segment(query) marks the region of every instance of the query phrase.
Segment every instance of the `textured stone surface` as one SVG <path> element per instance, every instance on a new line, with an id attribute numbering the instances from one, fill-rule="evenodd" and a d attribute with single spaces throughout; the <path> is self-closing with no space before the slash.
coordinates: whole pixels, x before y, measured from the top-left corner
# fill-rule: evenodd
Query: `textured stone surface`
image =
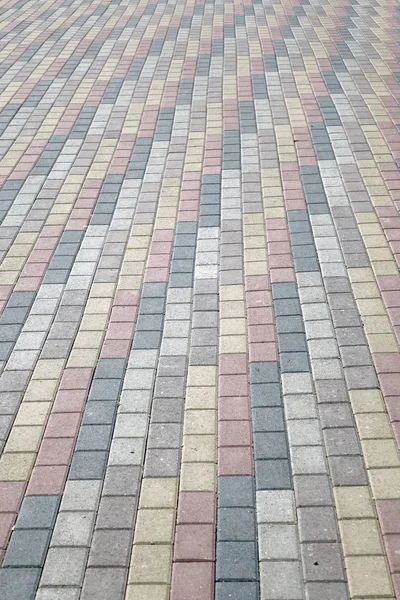
<path id="1" fill-rule="evenodd" d="M 399 6 L 392 0 L 264 1 L 118 0 L 110 2 L 62 0 L 33 3 L 11 0 L 0 7 L 0 592 L 1 600 L 339 600 L 400 597 L 400 350 L 400 145 Z"/>

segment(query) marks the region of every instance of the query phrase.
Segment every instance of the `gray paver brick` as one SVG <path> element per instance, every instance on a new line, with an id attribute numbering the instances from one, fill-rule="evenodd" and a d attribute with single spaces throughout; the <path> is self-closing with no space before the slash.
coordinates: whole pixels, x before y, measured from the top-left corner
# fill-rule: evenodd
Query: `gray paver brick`
<path id="1" fill-rule="evenodd" d="M 327 582 L 325 581 L 321 583 L 315 582 L 309 583 L 307 587 L 307 600 L 319 600 L 325 593 L 330 600 L 347 600 L 349 596 L 346 584 L 339 582 Z"/>
<path id="2" fill-rule="evenodd" d="M 91 401 L 87 402 L 83 418 L 83 425 L 111 425 L 114 421 L 116 407 L 115 403 L 108 401 Z"/>
<path id="3" fill-rule="evenodd" d="M 254 505 L 254 484 L 253 477 L 249 476 L 222 476 L 218 478 L 218 506 L 222 508 L 225 507 L 237 507 L 252 508 Z"/>
<path id="4" fill-rule="evenodd" d="M 216 575 L 217 581 L 252 580 L 256 580 L 257 576 L 257 571 L 255 545 L 253 542 L 219 542 L 217 545 L 217 560 Z"/>
<path id="5" fill-rule="evenodd" d="M 356 367 L 345 367 L 344 372 L 347 385 L 349 390 L 358 389 L 365 389 L 378 388 L 379 386 L 375 371 L 372 366 L 358 366 Z"/>
<path id="6" fill-rule="evenodd" d="M 61 548 L 50 548 L 46 560 L 42 575 L 41 584 L 45 586 L 78 586 L 82 585 L 88 550 L 84 548 L 59 547 Z"/>
<path id="7" fill-rule="evenodd" d="M 251 403 L 252 407 L 276 406 L 280 406 L 282 402 L 280 386 L 278 383 L 270 383 L 266 384 L 250 384 L 250 391 Z"/>
<path id="8" fill-rule="evenodd" d="M 289 464 L 289 460 L 279 459 L 272 460 L 255 460 L 256 485 L 258 490 L 269 490 L 292 489 L 292 483 Z"/>
<path id="9" fill-rule="evenodd" d="M 293 524 L 260 524 L 258 529 L 260 537 L 259 554 L 261 561 L 266 560 L 297 560 L 299 553 L 297 527 Z"/>
<path id="10" fill-rule="evenodd" d="M 101 479 L 103 475 L 107 457 L 106 451 L 84 451 L 84 452 L 76 452 L 72 460 L 69 478 L 72 479 Z"/>
<path id="11" fill-rule="evenodd" d="M 36 595 L 35 600 L 51 600 L 57 597 L 57 600 L 79 600 L 79 596 L 80 590 L 73 588 L 49 587 L 46 587 L 39 589 Z"/>
<path id="12" fill-rule="evenodd" d="M 283 352 L 280 356 L 281 364 L 281 368 L 282 372 L 308 372 L 310 368 L 309 363 L 308 356 L 306 352 Z"/>
<path id="13" fill-rule="evenodd" d="M 179 451 L 175 449 L 149 449 L 147 453 L 144 476 L 151 477 L 177 477 L 179 470 Z"/>
<path id="14" fill-rule="evenodd" d="M 180 439 L 181 425 L 177 423 L 167 423 L 159 424 L 155 423 L 150 426 L 148 440 L 148 448 L 180 448 Z"/>
<path id="15" fill-rule="evenodd" d="M 254 582 L 216 582 L 216 594 L 215 596 L 216 600 L 242 600 L 246 597 L 246 600 L 258 600 L 258 585 Z"/>
<path id="16" fill-rule="evenodd" d="M 294 477 L 294 486 L 296 497 L 296 502 L 299 507 L 303 506 L 307 506 L 330 505 L 332 502 L 332 496 L 328 476 L 323 474 L 321 475 L 303 475 Z"/>
<path id="17" fill-rule="evenodd" d="M 265 362 L 266 363 L 250 363 L 250 381 L 252 384 L 269 383 L 274 383 L 279 381 L 279 376 L 278 367 L 277 363 L 273 362 L 269 363 Z"/>
<path id="18" fill-rule="evenodd" d="M 217 531 L 218 541 L 253 541 L 255 538 L 255 519 L 254 510 L 251 508 L 219 508 L 218 513 L 218 527 Z"/>
<path id="19" fill-rule="evenodd" d="M 99 566 L 127 567 L 129 562 L 131 547 L 131 533 L 129 529 L 124 529 L 120 530 L 96 530 L 92 542 L 91 551 L 89 557 L 89 566 Z"/>
<path id="20" fill-rule="evenodd" d="M 328 456 L 337 455 L 335 456 L 345 455 L 362 454 L 358 440 L 358 436 L 353 428 L 333 428 L 324 431 L 324 437 Z"/>
<path id="21" fill-rule="evenodd" d="M 101 359 L 98 363 L 95 373 L 95 378 L 106 379 L 120 379 L 124 373 L 126 360 L 122 359 Z"/>
<path id="22" fill-rule="evenodd" d="M 39 568 L 9 568 L 0 570 L 0 586 L 4 600 L 25 600 L 33 598 L 40 576 L 41 572 Z"/>
<path id="23" fill-rule="evenodd" d="M 16 528 L 28 529 L 33 528 L 49 528 L 53 526 L 55 522 L 56 515 L 60 500 L 58 496 L 29 496 L 24 499 L 17 518 L 16 524 Z"/>
<path id="24" fill-rule="evenodd" d="M 278 407 L 265 407 L 261 408 L 253 408 L 253 428 L 255 432 L 285 431 L 284 418 L 284 414 L 282 408 Z"/>
<path id="25" fill-rule="evenodd" d="M 6 552 L 3 563 L 5 567 L 9 566 L 20 567 L 42 567 L 43 565 L 50 537 L 50 531 L 46 529 L 29 529 L 25 530 L 19 529 L 14 531 Z"/>
<path id="26" fill-rule="evenodd" d="M 101 529 L 128 529 L 132 527 L 134 514 L 135 500 L 133 496 L 107 496 L 102 498 L 100 503 L 99 510 L 96 522 L 96 528 Z"/>
<path id="27" fill-rule="evenodd" d="M 298 510 L 299 528 L 300 542 L 335 541 L 337 540 L 337 532 L 335 518 L 335 511 L 330 507 L 317 507 L 303 507 Z"/>
<path id="28" fill-rule="evenodd" d="M 304 554 L 305 558 L 304 569 L 305 578 L 309 581 L 344 581 L 344 575 L 341 556 L 339 547 L 337 543 L 332 542 L 324 543 L 308 543 L 304 545 Z"/>
<path id="29" fill-rule="evenodd" d="M 82 600 L 98 600 L 100 597 L 103 600 L 118 600 L 119 598 L 123 598 L 125 587 L 126 573 L 125 569 L 119 568 L 101 568 L 91 567 L 87 570 L 81 596 Z"/>
<path id="30" fill-rule="evenodd" d="M 288 452 L 285 432 L 271 432 L 265 433 L 261 432 L 254 434 L 254 454 L 256 459 L 264 459 L 287 458 Z"/>
<path id="31" fill-rule="evenodd" d="M 278 561 L 274 562 L 261 562 L 260 573 L 262 596 L 267 600 L 272 600 L 276 598 L 290 598 L 293 600 L 301 600 L 302 596 L 302 589 L 300 575 L 300 569 L 298 563 L 286 561 Z"/>
<path id="32" fill-rule="evenodd" d="M 90 543 L 91 532 L 94 520 L 94 512 L 82 511 L 78 512 L 61 511 L 58 516 L 51 542 L 52 546 L 72 546 L 76 547 L 81 546 L 88 546 Z"/>
<path id="33" fill-rule="evenodd" d="M 332 481 L 333 485 L 344 486 L 367 485 L 368 482 L 363 461 L 361 456 L 335 456 L 330 459 Z"/>

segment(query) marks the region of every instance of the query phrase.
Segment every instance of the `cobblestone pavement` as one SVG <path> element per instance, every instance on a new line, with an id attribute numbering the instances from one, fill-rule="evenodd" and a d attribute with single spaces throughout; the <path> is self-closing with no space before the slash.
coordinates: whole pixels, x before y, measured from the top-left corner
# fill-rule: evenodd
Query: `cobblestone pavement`
<path id="1" fill-rule="evenodd" d="M 400 598 L 400 134 L 400 5 L 394 0 L 48 0 L 3 0 L 0 7 L 0 298 L 0 438 L 0 599 L 5 600 L 369 600 Z"/>

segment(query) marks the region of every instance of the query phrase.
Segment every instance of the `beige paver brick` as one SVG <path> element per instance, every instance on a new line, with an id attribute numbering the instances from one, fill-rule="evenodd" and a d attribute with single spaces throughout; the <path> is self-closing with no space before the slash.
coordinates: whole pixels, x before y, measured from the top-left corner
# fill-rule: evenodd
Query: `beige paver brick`
<path id="1" fill-rule="evenodd" d="M 379 440 L 364 440 L 362 443 L 362 448 L 367 468 L 392 467 L 399 467 L 400 465 L 399 452 L 395 442 L 393 439 L 381 439 Z"/>
<path id="2" fill-rule="evenodd" d="M 376 499 L 391 499 L 400 498 L 400 468 L 382 468 L 380 469 L 370 469 L 369 472 L 370 481 L 372 489 L 373 497 Z"/>
<path id="3" fill-rule="evenodd" d="M 225 335 L 220 337 L 219 349 L 220 353 L 224 354 L 237 353 L 245 353 L 247 350 L 247 339 L 245 335 L 231 335 L 227 336 Z"/>
<path id="4" fill-rule="evenodd" d="M 392 430 L 387 415 L 384 413 L 372 413 L 370 414 L 360 414 L 356 416 L 357 425 L 361 439 L 367 439 L 390 438 L 392 437 Z"/>
<path id="5" fill-rule="evenodd" d="M 216 434 L 216 429 L 217 415 L 215 410 L 187 410 L 186 412 L 184 426 L 184 435 L 210 434 Z"/>
<path id="6" fill-rule="evenodd" d="M 49 379 L 47 380 L 31 380 L 24 395 L 24 402 L 37 401 L 48 401 L 52 400 L 55 394 L 58 384 L 58 380 L 53 380 Z"/>
<path id="7" fill-rule="evenodd" d="M 127 591 L 126 595 L 125 600 L 169 600 L 169 591 L 170 589 L 168 585 L 156 585 L 152 584 L 146 585 L 133 585 L 129 584 L 127 587 Z"/>
<path id="8" fill-rule="evenodd" d="M 139 509 L 137 519 L 135 530 L 135 535 L 134 540 L 135 544 L 139 544 L 172 543 L 173 537 L 173 532 L 175 513 L 174 509 Z"/>
<path id="9" fill-rule="evenodd" d="M 217 368 L 213 366 L 190 366 L 188 370 L 187 385 L 190 386 L 215 386 L 217 381 Z"/>
<path id="10" fill-rule="evenodd" d="M 35 453 L 4 453 L 0 459 L 0 481 L 27 481 L 32 470 L 35 458 Z"/>
<path id="11" fill-rule="evenodd" d="M 212 462 L 216 461 L 216 450 L 215 437 L 212 435 L 185 435 L 183 441 L 182 460 L 186 462 Z"/>
<path id="12" fill-rule="evenodd" d="M 31 402 L 27 403 L 23 402 L 20 406 L 17 416 L 15 420 L 15 425 L 44 425 L 47 419 L 51 406 L 50 402 Z"/>
<path id="13" fill-rule="evenodd" d="M 354 414 L 361 413 L 386 412 L 385 411 L 382 394 L 380 390 L 376 389 L 368 389 L 366 390 L 351 390 L 349 394 L 352 407 Z"/>
<path id="14" fill-rule="evenodd" d="M 178 480 L 175 478 L 144 478 L 141 486 L 139 508 L 174 508 L 176 504 L 178 484 Z"/>
<path id="15" fill-rule="evenodd" d="M 351 519 L 339 521 L 339 525 L 343 549 L 345 556 L 354 555 L 374 555 L 383 554 L 383 549 L 380 532 L 376 519 Z"/>
<path id="16" fill-rule="evenodd" d="M 367 596 L 376 595 L 380 597 L 393 595 L 393 590 L 387 565 L 386 560 L 383 556 L 353 556 L 347 558 L 346 564 L 350 593 L 353 598 L 361 596 Z"/>
<path id="17" fill-rule="evenodd" d="M 37 452 L 39 448 L 40 443 L 43 433 L 43 427 L 39 426 L 20 426 L 22 427 L 15 426 L 11 431 L 5 446 L 5 452 Z"/>
<path id="18" fill-rule="evenodd" d="M 212 388 L 206 387 L 198 387 L 194 388 L 188 388 L 186 394 L 186 401 L 185 405 L 187 409 L 212 409 L 216 407 L 217 397 L 217 390 Z"/>
<path id="19" fill-rule="evenodd" d="M 337 514 L 339 519 L 375 518 L 375 514 L 369 488 L 365 486 L 350 486 L 348 487 L 334 487 L 334 492 Z"/>
<path id="20" fill-rule="evenodd" d="M 134 545 L 132 554 L 131 565 L 128 583 L 151 583 L 170 584 L 171 570 L 172 549 L 171 545 Z"/>
<path id="21" fill-rule="evenodd" d="M 215 491 L 216 487 L 216 465 L 213 463 L 188 463 L 184 462 L 182 464 L 180 484 L 180 490 L 185 491 Z"/>

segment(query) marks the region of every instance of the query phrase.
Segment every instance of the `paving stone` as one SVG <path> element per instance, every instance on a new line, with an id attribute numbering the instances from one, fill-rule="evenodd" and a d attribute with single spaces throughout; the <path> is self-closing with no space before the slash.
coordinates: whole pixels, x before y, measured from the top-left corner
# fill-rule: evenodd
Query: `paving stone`
<path id="1" fill-rule="evenodd" d="M 253 428 L 255 432 L 278 431 L 284 431 L 285 428 L 284 423 L 284 414 L 282 409 L 278 407 L 265 407 L 261 408 L 253 408 Z"/>
<path id="2" fill-rule="evenodd" d="M 372 366 L 358 366 L 356 367 L 345 367 L 344 372 L 346 380 L 347 385 L 349 390 L 356 389 L 366 389 L 375 388 L 379 387 L 377 378 L 374 370 Z"/>
<path id="3" fill-rule="evenodd" d="M 291 598 L 294 600 L 300 600 L 302 597 L 302 588 L 300 576 L 300 569 L 298 563 L 286 561 L 278 561 L 274 562 L 262 562 L 260 568 L 261 592 L 262 596 L 267 599 L 282 598 Z"/>
<path id="4" fill-rule="evenodd" d="M 98 568 L 92 567 L 88 569 L 86 574 L 81 597 L 86 600 L 95 600 L 100 597 L 106 600 L 110 600 L 113 598 L 118 598 L 124 595 L 126 574 L 124 569 L 114 568 Z"/>
<path id="5" fill-rule="evenodd" d="M 125 360 L 121 359 L 101 359 L 96 367 L 95 376 L 96 378 L 105 379 L 120 379 L 123 375 L 125 368 Z"/>
<path id="6" fill-rule="evenodd" d="M 319 406 L 322 428 L 347 427 L 354 427 L 354 422 L 352 412 L 350 406 L 344 403 L 333 403 L 329 404 L 322 404 Z"/>
<path id="7" fill-rule="evenodd" d="M 304 507 L 299 509 L 298 513 L 299 523 L 299 536 L 301 542 L 330 541 L 335 541 L 337 538 L 335 515 L 334 510 L 330 507 Z"/>
<path id="8" fill-rule="evenodd" d="M 258 490 L 292 489 L 292 483 L 291 479 L 289 461 L 281 459 L 275 459 L 273 460 L 255 460 L 256 484 Z"/>
<path id="9" fill-rule="evenodd" d="M 103 494 L 112 496 L 115 495 L 120 496 L 125 495 L 130 496 L 136 494 L 139 486 L 139 467 L 133 466 L 117 466 L 113 467 L 109 467 L 107 470 L 104 482 Z"/>
<path id="10" fill-rule="evenodd" d="M 258 384 L 250 384 L 250 391 L 251 403 L 252 407 L 275 406 L 280 406 L 282 402 L 280 385 L 278 383 Z"/>
<path id="11" fill-rule="evenodd" d="M 76 445 L 76 450 L 108 450 L 112 432 L 110 425 L 82 425 Z"/>
<path id="12" fill-rule="evenodd" d="M 36 597 L 39 600 L 50 600 L 56 595 L 58 600 L 78 600 L 79 596 L 79 591 L 73 588 L 47 587 L 46 588 L 42 588 L 37 592 Z"/>
<path id="13" fill-rule="evenodd" d="M 316 543 L 304 544 L 304 555 L 305 559 L 304 568 L 306 579 L 312 581 L 344 581 L 344 575 L 340 552 L 337 543 L 329 543 Z"/>
<path id="14" fill-rule="evenodd" d="M 94 566 L 99 567 L 103 566 L 118 567 L 126 567 L 129 561 L 131 537 L 130 530 L 126 529 L 122 530 L 96 530 L 92 542 L 91 552 L 89 556 L 89 566 Z"/>
<path id="15" fill-rule="evenodd" d="M 332 600 L 341 600 L 349 598 L 347 587 L 345 583 L 337 582 L 327 582 L 325 581 L 321 583 L 315 582 L 310 582 L 307 587 L 306 592 L 306 596 L 307 600 L 317 600 L 321 598 L 321 594 L 328 594 L 328 597 Z"/>
<path id="16" fill-rule="evenodd" d="M 74 586 L 82 584 L 87 557 L 87 550 L 83 548 L 50 548 L 46 560 L 42 576 L 42 583 L 46 586 Z"/>
<path id="17" fill-rule="evenodd" d="M 176 16 L 174 2 L 107 5 L 70 0 L 55 11 L 49 6 L 32 12 L 29 3 L 15 2 L 11 11 L 1 8 L 3 23 L 0 85 L 5 99 L 0 110 L 0 542 L 5 561 L 0 571 L 1 599 L 70 600 L 97 598 L 117 600 L 257 600 L 343 600 L 393 594 L 385 557 L 392 567 L 394 588 L 400 588 L 396 551 L 395 510 L 382 507 L 400 495 L 398 470 L 399 306 L 399 94 L 397 5 L 375 1 L 369 5 L 351 0 L 343 11 L 338 3 L 289 2 L 284 15 L 276 3 L 246 3 L 232 16 L 215 3 L 182 3 Z M 347 555 L 348 542 L 337 539 L 337 514 L 358 531 L 374 516 L 371 498 L 376 498 L 379 523 L 388 538 L 379 555 Z M 154 511 L 177 511 L 177 524 L 159 544 Z M 270 42 L 257 52 L 258 38 L 265 39 L 265 14 Z M 213 562 L 214 532 L 218 545 L 215 577 Z M 149 542 L 140 538 L 147 518 Z M 335 14 L 334 27 L 326 25 L 329 13 Z M 195 540 L 208 551 L 196 554 Z M 243 59 L 249 45 L 253 61 Z"/>
<path id="18" fill-rule="evenodd" d="M 59 496 L 29 496 L 24 499 L 19 512 L 15 527 L 23 529 L 37 528 L 39 529 L 50 528 L 54 525 L 57 512 L 59 505 Z"/>
<path id="19" fill-rule="evenodd" d="M 308 357 L 306 352 L 283 352 L 280 354 L 281 368 L 282 372 L 308 372 L 310 368 L 309 363 Z"/>
<path id="20" fill-rule="evenodd" d="M 56 525 L 52 537 L 52 546 L 85 546 L 89 545 L 91 532 L 94 520 L 94 513 L 86 511 L 76 512 L 71 512 L 63 511 L 58 514 Z"/>
<path id="21" fill-rule="evenodd" d="M 300 333 L 283 333 L 278 337 L 278 341 L 280 352 L 307 352 L 307 347 L 306 341 L 304 335 Z"/>
<path id="22" fill-rule="evenodd" d="M 116 407 L 114 403 L 109 401 L 88 401 L 85 410 L 83 420 L 83 425 L 110 425 L 114 423 L 115 417 Z"/>
<path id="23" fill-rule="evenodd" d="M 298 559 L 299 550 L 298 549 L 298 538 L 295 524 L 260 524 L 258 529 L 260 541 L 259 546 L 259 552 L 260 560 L 294 560 Z"/>
<path id="24" fill-rule="evenodd" d="M 245 508 L 220 508 L 218 511 L 218 528 L 217 533 L 218 537 L 218 541 L 253 541 L 255 538 L 255 517 L 253 509 Z"/>
<path id="25" fill-rule="evenodd" d="M 147 457 L 145 469 L 145 476 L 152 477 L 174 477 L 178 475 L 179 467 L 179 454 L 178 450 L 172 449 L 149 449 L 147 453 Z"/>
<path id="26" fill-rule="evenodd" d="M 254 582 L 216 582 L 216 594 L 215 596 L 216 600 L 241 600 L 245 598 L 249 600 L 257 600 L 258 596 L 258 585 Z"/>
<path id="27" fill-rule="evenodd" d="M 97 509 L 100 492 L 100 482 L 97 480 L 71 480 L 70 477 L 66 484 L 61 503 L 61 510 L 66 511 L 94 511 Z"/>
<path id="28" fill-rule="evenodd" d="M 235 507 L 252 508 L 254 505 L 254 482 L 252 477 L 244 476 L 235 476 L 231 477 L 218 477 L 218 506 L 222 508 Z"/>
<path id="29" fill-rule="evenodd" d="M 128 529 L 132 527 L 133 517 L 133 508 L 135 504 L 135 498 L 132 496 L 116 496 L 106 497 L 101 500 L 98 514 L 96 522 L 96 527 L 99 529 Z"/>
<path id="30" fill-rule="evenodd" d="M 350 485 L 367 485 L 367 477 L 363 461 L 361 456 L 336 456 L 331 458 L 330 462 L 331 466 L 331 473 L 333 485 Z"/>
<path id="31" fill-rule="evenodd" d="M 28 530 L 16 530 L 12 535 L 3 563 L 5 567 L 10 566 L 17 567 L 42 567 L 43 565 L 50 538 L 50 531 L 43 529 L 32 529 Z"/>
<path id="32" fill-rule="evenodd" d="M 41 572 L 40 568 L 9 568 L 0 570 L 0 582 L 2 593 L 7 600 L 22 600 L 22 598 L 33 598 L 38 584 Z"/>
<path id="33" fill-rule="evenodd" d="M 229 581 L 256 580 L 257 576 L 255 544 L 251 542 L 219 542 L 217 545 L 217 564 L 216 575 L 217 581 Z"/>
<path id="34" fill-rule="evenodd" d="M 288 452 L 286 437 L 285 432 L 269 432 L 267 433 L 255 433 L 253 437 L 254 443 L 254 453 L 255 459 L 264 459 L 287 458 Z"/>
<path id="35" fill-rule="evenodd" d="M 329 483 L 329 478 L 325 475 L 302 475 L 294 477 L 294 487 L 296 495 L 296 501 L 298 506 L 316 506 L 320 505 L 324 506 L 332 504 L 332 495 Z"/>
<path id="36" fill-rule="evenodd" d="M 316 389 L 318 398 L 318 402 L 348 402 L 348 393 L 344 381 L 340 379 L 341 380 L 321 381 L 316 382 Z"/>
<path id="37" fill-rule="evenodd" d="M 107 457 L 106 451 L 86 451 L 84 452 L 77 452 L 74 456 L 71 465 L 70 476 L 69 474 L 70 479 L 76 479 L 80 480 L 91 479 L 101 479 L 103 475 Z"/>
<path id="38" fill-rule="evenodd" d="M 252 384 L 268 383 L 279 382 L 279 376 L 278 367 L 277 363 L 250 363 L 250 380 Z"/>
<path id="39" fill-rule="evenodd" d="M 352 455 L 361 453 L 360 447 L 356 433 L 353 428 L 332 428 L 325 431 L 324 434 L 325 442 L 328 456 L 337 455 Z"/>

